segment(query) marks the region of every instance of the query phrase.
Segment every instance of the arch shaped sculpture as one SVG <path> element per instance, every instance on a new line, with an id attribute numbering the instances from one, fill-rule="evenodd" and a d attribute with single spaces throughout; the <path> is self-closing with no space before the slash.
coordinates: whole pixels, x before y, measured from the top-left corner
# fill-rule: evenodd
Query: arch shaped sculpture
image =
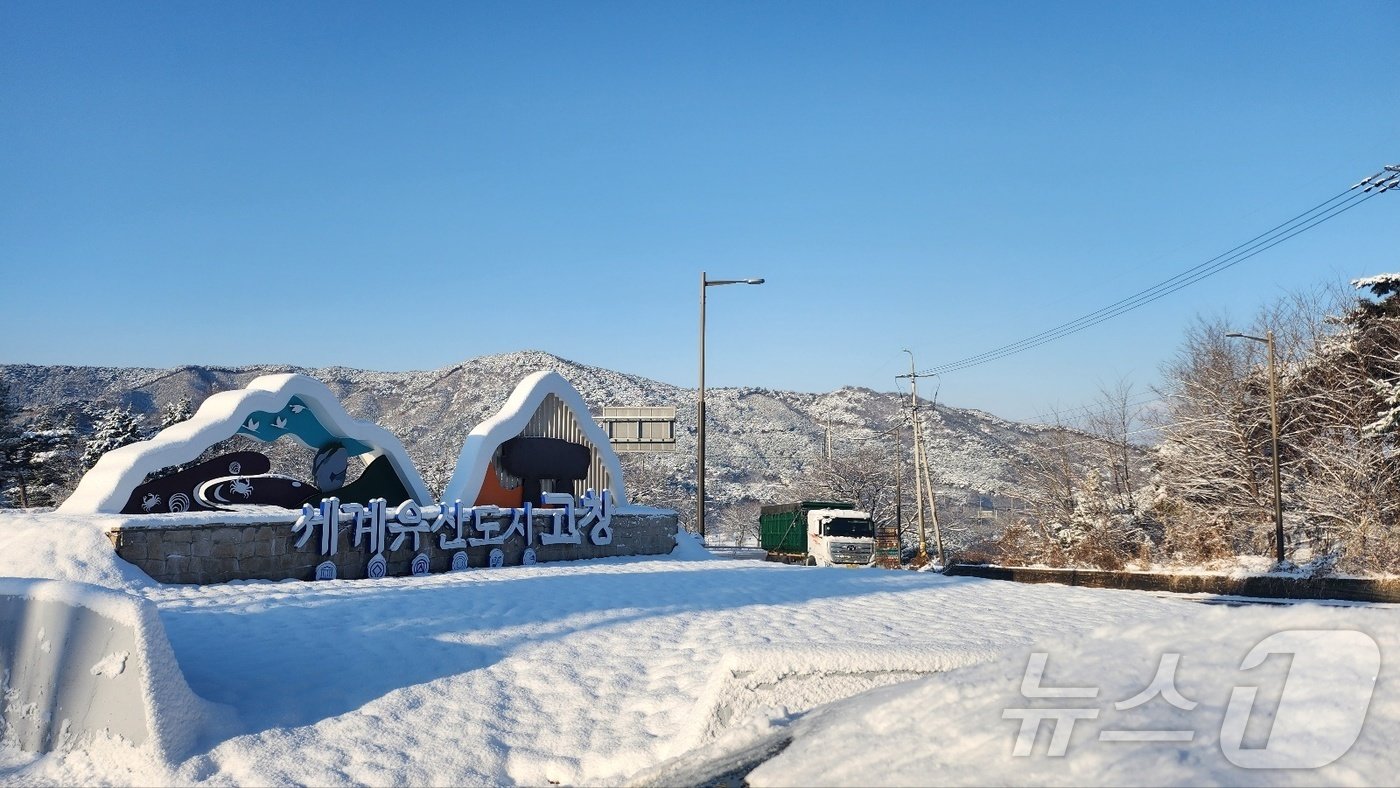
<path id="1" fill-rule="evenodd" d="M 466 505 L 497 502 L 483 496 L 501 494 L 494 480 L 500 471 L 536 474 L 520 478 L 522 488 L 537 493 L 539 488 L 532 483 L 544 479 L 601 489 L 608 488 L 619 506 L 628 504 L 620 462 L 605 432 L 592 418 L 579 392 L 558 373 L 546 371 L 532 374 L 519 383 L 498 413 L 472 430 L 465 441 L 454 472 L 442 497 L 444 501 L 460 500 Z M 548 473 L 572 473 L 579 460 L 577 447 L 586 448 L 589 456 L 584 476 L 544 476 Z M 499 461 L 511 467 L 496 467 Z M 554 490 L 558 492 L 580 492 L 576 490 Z"/>
<path id="2" fill-rule="evenodd" d="M 429 503 L 433 498 L 398 438 L 380 426 L 351 418 L 337 397 L 319 380 L 299 373 L 258 376 L 243 389 L 211 395 L 191 418 L 162 430 L 151 438 L 108 452 L 84 475 L 75 491 L 57 510 L 63 513 L 121 513 L 135 489 L 156 471 L 194 461 L 209 447 L 240 434 L 269 443 L 287 435 L 314 450 L 337 443 L 369 466 L 381 457 L 409 495 L 419 503 Z"/>

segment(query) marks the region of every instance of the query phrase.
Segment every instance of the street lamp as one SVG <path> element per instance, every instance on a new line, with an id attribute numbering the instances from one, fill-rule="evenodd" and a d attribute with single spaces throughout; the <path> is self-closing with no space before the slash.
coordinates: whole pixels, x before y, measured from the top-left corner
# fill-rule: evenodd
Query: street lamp
<path id="1" fill-rule="evenodd" d="M 1269 330 L 1264 338 L 1237 332 L 1226 333 L 1227 337 L 1247 339 L 1267 344 L 1269 378 L 1270 410 L 1272 441 L 1272 463 L 1275 527 L 1276 557 L 1279 564 L 1284 562 L 1284 533 L 1281 500 L 1281 487 L 1279 466 L 1277 380 L 1275 364 L 1275 345 L 1273 331 Z"/>
<path id="2" fill-rule="evenodd" d="M 759 278 L 735 280 L 709 280 L 702 270 L 700 294 L 699 355 L 699 381 L 697 401 L 697 531 L 703 542 L 705 534 L 705 351 L 706 300 L 706 287 L 737 284 L 760 285 L 766 280 Z"/>

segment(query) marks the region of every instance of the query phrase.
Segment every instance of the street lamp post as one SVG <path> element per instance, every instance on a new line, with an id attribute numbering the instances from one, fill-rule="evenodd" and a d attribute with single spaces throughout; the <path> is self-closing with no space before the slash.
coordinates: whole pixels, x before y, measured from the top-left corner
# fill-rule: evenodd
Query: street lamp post
<path id="1" fill-rule="evenodd" d="M 700 294 L 699 353 L 699 381 L 697 399 L 697 495 L 696 514 L 697 531 L 703 542 L 705 532 L 705 362 L 706 289 L 711 286 L 738 284 L 761 285 L 765 280 L 761 278 L 734 280 L 709 280 L 702 270 Z"/>
<path id="2" fill-rule="evenodd" d="M 1270 403 L 1271 433 L 1271 446 L 1275 526 L 1276 557 L 1279 564 L 1285 560 L 1284 549 L 1284 532 L 1281 499 L 1281 489 L 1278 440 L 1279 433 L 1278 416 L 1277 379 L 1275 360 L 1275 344 L 1273 331 L 1268 330 L 1265 337 L 1261 337 L 1235 332 L 1227 333 L 1226 337 L 1243 338 L 1267 344 Z"/>

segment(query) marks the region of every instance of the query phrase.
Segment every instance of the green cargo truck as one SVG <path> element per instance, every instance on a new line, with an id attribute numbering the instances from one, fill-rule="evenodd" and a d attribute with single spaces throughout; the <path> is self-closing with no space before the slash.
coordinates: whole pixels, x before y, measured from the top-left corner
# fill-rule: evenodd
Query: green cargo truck
<path id="1" fill-rule="evenodd" d="M 844 565 L 850 566 L 871 564 L 874 553 L 874 526 L 869 514 L 855 509 L 852 503 L 832 501 L 800 501 L 795 503 L 761 506 L 760 511 L 760 545 L 767 553 L 767 560 L 818 566 Z"/>

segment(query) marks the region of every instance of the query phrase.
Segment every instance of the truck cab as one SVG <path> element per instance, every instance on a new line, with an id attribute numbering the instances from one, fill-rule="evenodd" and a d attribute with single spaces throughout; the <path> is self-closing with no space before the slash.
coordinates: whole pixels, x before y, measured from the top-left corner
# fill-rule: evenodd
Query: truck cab
<path id="1" fill-rule="evenodd" d="M 868 513 L 855 510 L 833 509 L 815 509 L 807 512 L 808 545 L 808 564 L 821 566 L 844 565 L 867 565 L 872 561 L 874 550 L 874 525 Z"/>

